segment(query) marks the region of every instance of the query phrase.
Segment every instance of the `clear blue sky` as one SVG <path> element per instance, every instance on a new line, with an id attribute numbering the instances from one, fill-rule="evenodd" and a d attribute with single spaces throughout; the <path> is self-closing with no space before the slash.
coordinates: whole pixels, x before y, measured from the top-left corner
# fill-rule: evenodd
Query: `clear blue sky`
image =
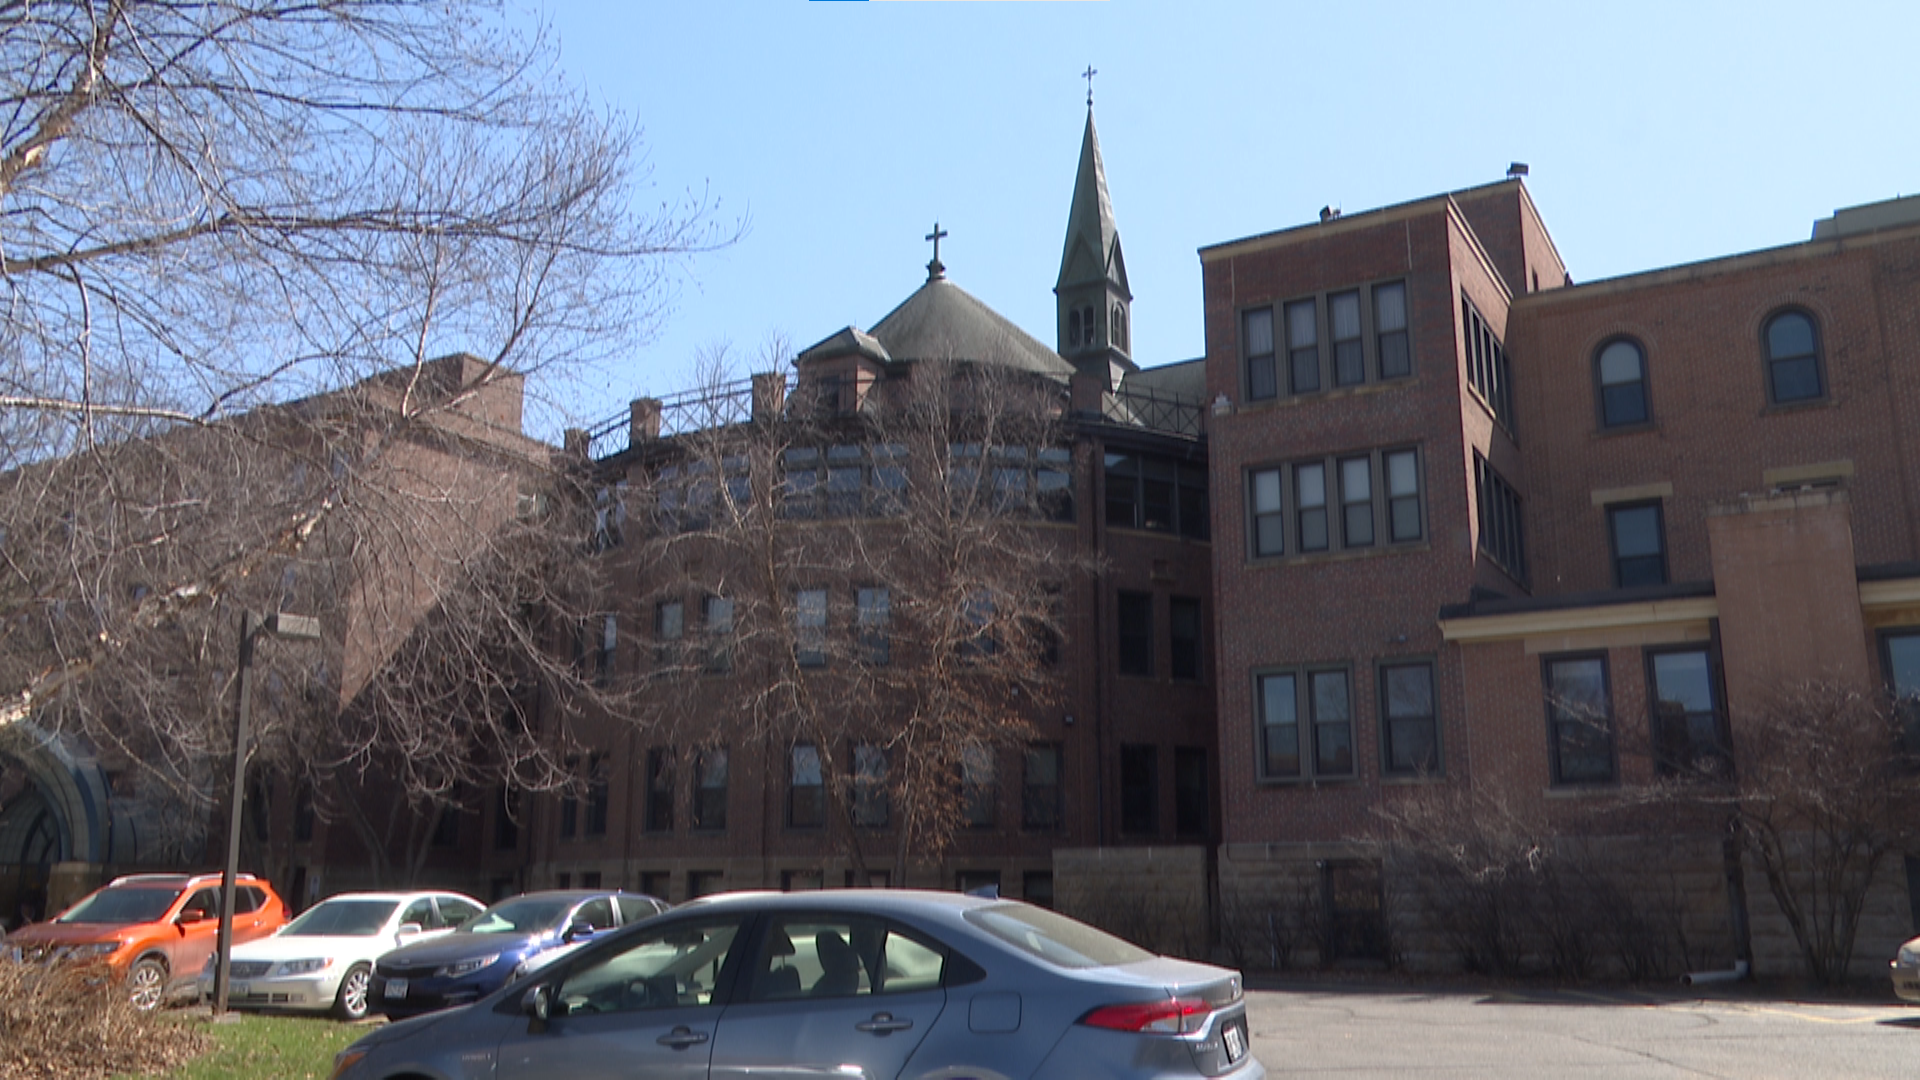
<path id="1" fill-rule="evenodd" d="M 1085 110 L 1084 67 L 1095 66 L 1095 116 L 1133 290 L 1135 358 L 1145 366 L 1195 357 L 1203 351 L 1198 247 L 1315 220 L 1323 204 L 1354 212 L 1496 180 L 1517 160 L 1532 166 L 1528 186 L 1577 282 L 1802 240 L 1833 209 L 1920 191 L 1920 5 L 1904 0 L 1608 2 L 1301 3 L 1297 1 L 830 3 L 801 0 L 550 0 L 536 9 L 558 36 L 567 77 L 645 124 L 655 200 L 703 190 L 749 229 L 734 247 L 690 262 L 665 324 L 579 390 L 578 411 L 599 415 L 688 384 L 696 349 L 726 342 L 743 358 L 780 333 L 798 350 L 850 324 L 868 328 L 924 281 L 933 221 L 950 231 L 941 252 L 953 281 L 1051 345 L 1055 281 Z"/>

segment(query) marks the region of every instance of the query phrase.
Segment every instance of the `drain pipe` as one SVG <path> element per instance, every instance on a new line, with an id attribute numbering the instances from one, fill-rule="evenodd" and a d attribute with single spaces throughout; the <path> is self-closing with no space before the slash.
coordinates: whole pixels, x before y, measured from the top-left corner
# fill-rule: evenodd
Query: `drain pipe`
<path id="1" fill-rule="evenodd" d="M 1727 970 L 1689 973 L 1682 978 L 1685 985 L 1707 985 L 1743 981 L 1749 976 L 1750 964 L 1745 960 L 1738 960 L 1731 969 Z"/>

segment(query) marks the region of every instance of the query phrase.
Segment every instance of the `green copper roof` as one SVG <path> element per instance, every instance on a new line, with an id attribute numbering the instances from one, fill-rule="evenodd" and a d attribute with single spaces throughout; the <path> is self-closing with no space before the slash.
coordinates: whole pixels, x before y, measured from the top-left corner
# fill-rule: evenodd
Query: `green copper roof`
<path id="1" fill-rule="evenodd" d="M 869 331 L 894 361 L 960 361 L 1004 366 L 1065 381 L 1076 369 L 1054 351 L 941 275 L 930 279 Z"/>
<path id="2" fill-rule="evenodd" d="M 1089 107 L 1056 290 L 1067 286 L 1111 280 L 1126 299 L 1131 299 L 1118 233 L 1108 193 L 1092 112 Z"/>

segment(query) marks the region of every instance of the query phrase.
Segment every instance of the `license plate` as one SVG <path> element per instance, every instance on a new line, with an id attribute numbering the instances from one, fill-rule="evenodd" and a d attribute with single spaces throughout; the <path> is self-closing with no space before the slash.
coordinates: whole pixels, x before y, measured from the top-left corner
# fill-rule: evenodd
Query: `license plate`
<path id="1" fill-rule="evenodd" d="M 408 988 L 408 979 L 389 979 L 385 985 L 384 997 L 391 1000 L 404 999 Z"/>
<path id="2" fill-rule="evenodd" d="M 1229 1064 L 1236 1063 L 1245 1056 L 1247 1050 L 1245 1030 L 1240 1023 L 1236 1022 L 1228 1025 L 1223 1032 L 1223 1040 Z"/>

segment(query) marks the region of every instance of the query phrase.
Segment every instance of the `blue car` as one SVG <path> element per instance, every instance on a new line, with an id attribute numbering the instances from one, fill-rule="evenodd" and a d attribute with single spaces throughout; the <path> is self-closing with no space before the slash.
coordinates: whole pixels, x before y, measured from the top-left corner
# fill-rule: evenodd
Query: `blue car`
<path id="1" fill-rule="evenodd" d="M 501 901 L 451 933 L 386 953 L 375 962 L 368 999 L 371 1008 L 395 1020 L 471 1002 L 500 988 L 532 957 L 663 912 L 668 905 L 652 896 L 614 891 L 537 891 Z"/>

